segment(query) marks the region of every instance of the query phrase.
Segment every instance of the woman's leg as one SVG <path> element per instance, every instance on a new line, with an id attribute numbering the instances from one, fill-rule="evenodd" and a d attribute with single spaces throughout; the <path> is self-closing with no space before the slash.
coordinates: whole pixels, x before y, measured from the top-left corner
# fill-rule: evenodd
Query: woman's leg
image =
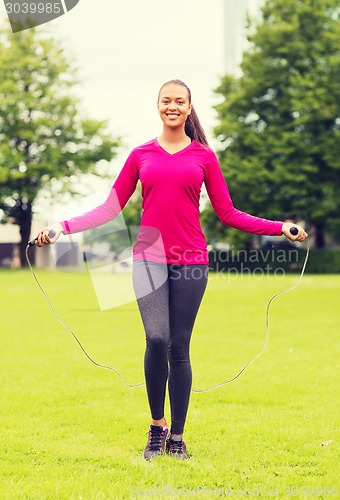
<path id="1" fill-rule="evenodd" d="M 166 385 L 168 377 L 168 348 L 170 335 L 169 316 L 169 295 L 168 272 L 167 265 L 154 263 L 145 261 L 133 261 L 133 284 L 146 336 L 146 348 L 144 358 L 144 370 L 148 399 L 151 412 L 151 416 L 153 420 L 160 421 L 164 418 L 164 406 L 166 389 Z"/>
<path id="2" fill-rule="evenodd" d="M 169 265 L 169 307 L 170 333 L 169 356 L 170 369 L 168 382 L 171 412 L 171 434 L 183 434 L 184 426 L 186 418 L 191 390 L 192 382 L 192 373 L 189 352 L 191 335 L 200 304 L 206 288 L 208 277 L 208 265 L 188 265 L 184 266 L 176 265 Z"/>

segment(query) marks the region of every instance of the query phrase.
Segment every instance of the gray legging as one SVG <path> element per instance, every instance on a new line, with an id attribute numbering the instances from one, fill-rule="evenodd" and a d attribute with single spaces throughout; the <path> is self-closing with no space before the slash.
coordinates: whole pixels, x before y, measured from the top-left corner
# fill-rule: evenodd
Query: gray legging
<path id="1" fill-rule="evenodd" d="M 189 353 L 190 338 L 198 310 L 207 284 L 208 274 L 208 265 L 202 264 L 179 265 L 171 264 L 160 264 L 147 261 L 137 261 L 133 261 L 133 285 L 146 335 L 146 349 L 144 359 L 144 368 L 147 392 L 152 418 L 158 421 L 164 417 L 164 405 L 167 379 L 168 384 L 171 412 L 171 431 L 174 435 L 183 433 L 189 402 L 192 383 L 192 374 Z"/>

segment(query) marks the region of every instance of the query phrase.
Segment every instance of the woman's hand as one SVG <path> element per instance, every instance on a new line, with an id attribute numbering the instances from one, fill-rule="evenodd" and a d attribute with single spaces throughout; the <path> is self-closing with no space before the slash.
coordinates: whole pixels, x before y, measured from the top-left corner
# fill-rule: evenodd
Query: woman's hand
<path id="1" fill-rule="evenodd" d="M 55 243 L 63 231 L 63 227 L 60 223 L 56 223 L 56 224 L 51 225 L 44 228 L 40 230 L 40 231 L 36 237 L 36 246 L 41 247 L 45 244 L 48 244 Z M 50 230 L 55 232 L 55 235 L 52 239 L 49 235 Z"/>
<path id="2" fill-rule="evenodd" d="M 282 234 L 286 236 L 291 242 L 297 241 L 301 242 L 307 239 L 308 235 L 302 227 L 296 224 L 290 223 L 284 223 L 282 227 Z M 295 235 L 291 234 L 289 230 L 293 227 L 296 228 L 299 232 Z"/>

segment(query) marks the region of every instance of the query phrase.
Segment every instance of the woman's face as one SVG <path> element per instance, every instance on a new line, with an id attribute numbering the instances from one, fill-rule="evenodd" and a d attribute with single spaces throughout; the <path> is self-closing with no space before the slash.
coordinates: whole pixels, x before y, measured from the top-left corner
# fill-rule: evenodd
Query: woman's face
<path id="1" fill-rule="evenodd" d="M 165 126 L 173 128 L 183 127 L 188 116 L 190 115 L 192 106 L 189 102 L 189 95 L 187 90 L 184 86 L 176 84 L 169 84 L 161 89 L 158 104 L 158 112 Z"/>

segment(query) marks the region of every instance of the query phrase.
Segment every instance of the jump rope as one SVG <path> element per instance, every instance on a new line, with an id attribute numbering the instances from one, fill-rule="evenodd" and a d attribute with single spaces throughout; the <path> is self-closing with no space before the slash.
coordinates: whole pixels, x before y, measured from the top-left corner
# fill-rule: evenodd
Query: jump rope
<path id="1" fill-rule="evenodd" d="M 302 280 L 305 270 L 309 255 L 310 246 L 307 238 L 307 246 L 305 258 L 299 278 L 295 285 L 283 291 L 276 293 L 269 301 L 267 305 L 265 322 L 266 324 L 266 332 L 264 345 L 259 353 L 250 361 L 232 378 L 226 381 L 205 389 L 192 389 L 191 392 L 201 393 L 210 391 L 228 384 L 234 381 L 253 363 L 263 354 L 267 347 L 269 338 L 269 312 L 271 304 L 273 300 L 283 294 L 291 291 L 299 286 Z M 49 305 L 55 318 L 67 329 L 76 341 L 83 352 L 86 356 L 95 366 L 112 371 L 118 375 L 118 376 L 125 385 L 130 388 L 137 387 L 145 385 L 145 382 L 134 384 L 127 383 L 119 372 L 115 369 L 109 366 L 103 365 L 94 361 L 84 348 L 78 338 L 69 326 L 59 317 L 39 281 L 31 264 L 28 253 L 29 248 L 35 245 L 37 239 L 33 239 L 28 242 L 26 249 L 26 258 L 30 269 L 38 286 L 43 294 Z M 289 232 L 293 235 L 297 235 L 299 230 L 295 227 L 291 227 Z M 49 232 L 49 237 L 53 238 L 55 234 L 54 230 Z"/>

